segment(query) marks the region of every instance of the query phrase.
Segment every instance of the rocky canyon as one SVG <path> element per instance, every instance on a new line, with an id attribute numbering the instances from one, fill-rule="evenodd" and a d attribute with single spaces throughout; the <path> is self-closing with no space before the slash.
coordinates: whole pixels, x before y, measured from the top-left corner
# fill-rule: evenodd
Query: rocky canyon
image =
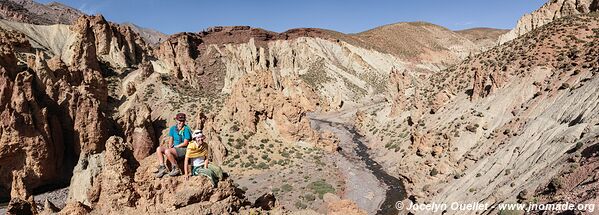
<path id="1" fill-rule="evenodd" d="M 511 203 L 540 204 L 599 204 L 599 3 L 595 0 L 552 0 L 519 20 L 511 30 L 476 28 L 457 31 L 426 22 L 399 22 L 352 34 L 317 28 L 297 28 L 279 32 L 248 26 L 216 26 L 195 32 L 182 32 L 168 35 L 130 23 L 115 23 L 100 14 L 90 15 L 60 3 L 43 4 L 30 0 L 0 0 L 0 212 L 10 214 L 164 214 L 186 213 L 207 214 L 524 214 L 524 211 L 500 209 L 498 205 Z M 206 177 L 167 176 L 157 179 L 153 171 L 157 166 L 156 147 L 168 145 L 168 128 L 175 124 L 175 114 L 187 113 L 187 124 L 193 129 L 201 129 L 210 148 L 209 159 L 219 170 L 214 172 L 215 185 Z M 493 206 L 480 211 L 415 211 L 395 206 L 434 202 L 479 202 Z M 593 214 L 588 209 L 552 213 L 533 211 L 526 214 Z"/>

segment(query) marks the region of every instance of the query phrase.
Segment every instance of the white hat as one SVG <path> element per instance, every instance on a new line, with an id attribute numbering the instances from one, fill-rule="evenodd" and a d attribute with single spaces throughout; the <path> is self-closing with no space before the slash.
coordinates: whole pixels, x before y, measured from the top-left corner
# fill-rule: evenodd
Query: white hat
<path id="1" fill-rule="evenodd" d="M 204 136 L 201 130 L 195 130 L 192 135 L 193 140 L 194 139 L 198 137 L 204 137 Z"/>

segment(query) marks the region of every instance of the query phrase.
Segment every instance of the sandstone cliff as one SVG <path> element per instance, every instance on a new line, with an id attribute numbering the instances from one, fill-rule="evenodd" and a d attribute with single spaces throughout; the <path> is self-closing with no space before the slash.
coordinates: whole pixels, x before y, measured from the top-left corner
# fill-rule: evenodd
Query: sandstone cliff
<path id="1" fill-rule="evenodd" d="M 9 190 L 13 175 L 22 175 L 27 190 L 47 184 L 51 184 L 63 181 L 68 178 L 73 155 L 83 154 L 103 150 L 103 143 L 106 139 L 106 119 L 101 110 L 102 102 L 106 100 L 104 96 L 105 85 L 98 71 L 83 71 L 77 70 L 66 73 L 66 68 L 54 64 L 48 65 L 43 59 L 43 54 L 38 52 L 36 56 L 30 56 L 26 65 L 18 66 L 13 50 L 15 45 L 21 45 L 8 42 L 2 42 L 2 50 L 7 50 L 2 57 L 2 89 L 1 98 L 3 122 L 1 139 L 2 163 L 9 166 L 2 168 L 2 186 L 4 190 Z"/>
<path id="2" fill-rule="evenodd" d="M 78 35 L 78 41 L 71 47 L 74 53 L 73 62 L 91 62 L 91 65 L 83 65 L 99 71 L 99 65 L 92 61 L 96 59 L 107 64 L 113 68 L 121 68 L 130 67 L 142 63 L 148 55 L 149 49 L 141 37 L 128 26 L 122 25 L 118 25 L 107 22 L 101 15 L 94 16 L 83 16 L 76 21 L 70 29 Z"/>
<path id="3" fill-rule="evenodd" d="M 553 0 L 547 2 L 540 8 L 529 14 L 525 15 L 518 20 L 516 27 L 509 32 L 501 36 L 498 41 L 499 44 L 503 44 L 542 26 L 562 17 L 579 14 L 587 13 L 599 10 L 599 2 L 595 0 Z"/>
<path id="4" fill-rule="evenodd" d="M 23 189 L 31 191 L 42 186 L 60 184 L 69 180 L 78 157 L 103 151 L 105 142 L 112 130 L 111 120 L 106 111 L 109 106 L 108 84 L 103 75 L 102 62 L 108 61 L 109 66 L 118 67 L 134 66 L 143 60 L 147 50 L 141 48 L 145 43 L 127 28 L 121 28 L 108 23 L 100 16 L 95 17 L 83 17 L 69 29 L 62 26 L 40 26 L 18 23 L 4 22 L 2 33 L 2 53 L 0 63 L 2 68 L 2 109 L 3 121 L 0 150 L 4 153 L 0 158 L 3 164 L 1 180 L 2 198 L 6 198 L 15 176 L 19 175 L 25 185 Z M 127 115 L 127 134 L 133 137 L 130 141 L 135 143 L 141 157 L 148 155 L 154 145 L 152 136 L 153 128 L 147 115 L 143 115 L 143 110 L 137 110 L 135 115 Z M 60 32 L 47 39 L 40 39 L 48 31 Z M 145 133 L 143 138 L 138 137 L 138 132 Z"/>

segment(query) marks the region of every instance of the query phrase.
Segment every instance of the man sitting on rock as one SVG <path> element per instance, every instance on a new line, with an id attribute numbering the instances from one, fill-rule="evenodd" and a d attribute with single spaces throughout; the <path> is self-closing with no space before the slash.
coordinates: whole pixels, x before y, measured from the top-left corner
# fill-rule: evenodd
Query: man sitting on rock
<path id="1" fill-rule="evenodd" d="M 176 176 L 181 174 L 181 170 L 179 168 L 177 164 L 177 160 L 185 157 L 186 152 L 186 148 L 188 144 L 191 139 L 191 129 L 185 124 L 186 120 L 186 115 L 183 113 L 178 113 L 174 119 L 177 120 L 177 124 L 173 126 L 169 129 L 168 139 L 169 143 L 169 147 L 168 148 L 161 146 L 158 147 L 156 151 L 160 164 L 156 172 L 156 177 L 160 178 L 165 175 L 167 171 L 166 166 L 163 155 L 166 155 L 167 159 L 171 162 L 172 169 L 170 173 L 167 174 L 170 176 Z"/>

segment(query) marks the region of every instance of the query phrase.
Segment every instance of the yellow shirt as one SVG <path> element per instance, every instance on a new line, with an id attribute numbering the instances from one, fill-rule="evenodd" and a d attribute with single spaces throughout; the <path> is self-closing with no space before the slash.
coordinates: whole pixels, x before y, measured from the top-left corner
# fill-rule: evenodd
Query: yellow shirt
<path id="1" fill-rule="evenodd" d="M 191 158 L 206 157 L 208 153 L 208 146 L 206 142 L 204 142 L 200 145 L 195 141 L 190 141 L 187 147 L 186 153 L 186 157 Z"/>

